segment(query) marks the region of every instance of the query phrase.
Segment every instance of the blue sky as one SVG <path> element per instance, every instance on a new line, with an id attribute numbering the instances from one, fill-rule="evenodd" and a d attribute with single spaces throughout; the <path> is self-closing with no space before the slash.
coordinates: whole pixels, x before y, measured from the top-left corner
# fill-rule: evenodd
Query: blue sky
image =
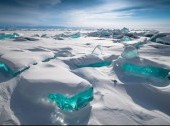
<path id="1" fill-rule="evenodd" d="M 142 28 L 153 27 L 170 27 L 170 0 L 0 0 L 0 25 L 6 24 L 11 25 L 27 25 L 61 26 L 68 26 L 89 27 L 105 27 L 109 28 L 114 27 L 137 27 Z"/>

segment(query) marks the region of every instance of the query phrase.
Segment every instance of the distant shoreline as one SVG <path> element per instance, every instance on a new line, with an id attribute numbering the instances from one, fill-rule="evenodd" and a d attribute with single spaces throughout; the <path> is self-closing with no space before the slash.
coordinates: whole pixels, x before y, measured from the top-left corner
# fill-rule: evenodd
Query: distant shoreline
<path id="1" fill-rule="evenodd" d="M 111 29 L 109 30 L 118 29 L 120 28 L 102 28 L 86 27 L 74 27 L 58 26 L 9 26 L 11 25 L 7 26 L 0 25 L 0 31 L 15 31 L 19 30 L 24 31 L 47 31 L 45 30 L 49 31 L 62 30 L 71 30 L 69 31 L 74 30 L 90 30 L 105 29 Z M 170 28 L 168 27 L 163 27 L 147 28 L 142 28 L 138 27 L 140 28 L 130 28 L 128 29 L 139 30 L 157 30 L 161 32 L 166 32 L 170 33 Z M 123 26 L 122 27 L 123 29 Z"/>

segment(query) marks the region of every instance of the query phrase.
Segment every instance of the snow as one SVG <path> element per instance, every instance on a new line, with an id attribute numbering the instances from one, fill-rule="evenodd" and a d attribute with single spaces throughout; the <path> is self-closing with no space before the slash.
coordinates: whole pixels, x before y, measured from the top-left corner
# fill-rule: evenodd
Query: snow
<path id="1" fill-rule="evenodd" d="M 48 30 L 38 31 L 16 30 L 15 33 L 22 34 L 22 37 L 11 39 L 0 40 L 0 61 L 9 67 L 13 72 L 22 71 L 15 76 L 6 76 L 0 68 L 0 124 L 35 124 L 39 125 L 52 124 L 65 125 L 63 124 L 90 125 L 121 125 L 119 124 L 128 125 L 170 125 L 170 101 L 168 100 L 170 97 L 170 73 L 162 78 L 152 76 L 148 76 L 139 74 L 142 70 L 133 74 L 133 71 L 125 71 L 122 66 L 127 63 L 134 65 L 141 66 L 158 68 L 163 69 L 170 70 L 170 59 L 169 55 L 170 53 L 169 38 L 169 33 L 158 33 L 158 31 L 150 30 L 132 30 L 124 28 L 122 31 L 118 29 L 112 30 L 100 29 L 100 37 L 95 30 L 84 31 L 56 30 L 52 31 Z M 82 92 L 91 87 L 93 87 L 93 100 L 83 107 L 76 111 L 70 111 L 62 110 L 55 102 L 48 99 L 48 95 L 58 93 L 70 97 Z M 128 35 L 131 41 L 123 42 L 121 39 Z M 15 31 L 0 31 L 2 33 L 9 34 L 13 34 Z M 61 34 L 67 35 L 67 37 L 60 39 Z M 139 42 L 143 46 L 139 48 L 136 47 Z M 109 63 L 106 65 L 95 65 L 102 63 Z M 70 37 L 73 35 L 77 35 L 79 36 Z M 113 39 L 116 35 L 117 40 Z M 163 38 L 159 36 L 163 34 Z M 37 41 L 31 41 L 35 39 Z"/>

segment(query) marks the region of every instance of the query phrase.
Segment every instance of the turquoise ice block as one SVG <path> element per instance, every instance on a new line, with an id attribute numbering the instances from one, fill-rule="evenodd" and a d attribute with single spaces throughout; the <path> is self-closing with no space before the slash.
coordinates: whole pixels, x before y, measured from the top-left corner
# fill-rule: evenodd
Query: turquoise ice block
<path id="1" fill-rule="evenodd" d="M 146 66 L 141 66 L 129 63 L 124 63 L 123 66 L 123 70 L 126 72 L 134 73 L 135 74 L 147 76 L 151 77 L 164 78 L 167 76 L 170 71 L 169 69 L 159 68 L 160 67 Z"/>
<path id="2" fill-rule="evenodd" d="M 78 110 L 83 107 L 87 105 L 89 102 L 93 100 L 93 87 L 87 89 L 86 90 L 76 94 L 72 96 L 67 96 L 62 94 L 56 93 L 50 93 L 48 96 L 49 99 L 57 104 L 57 106 L 63 110 L 70 111 L 74 111 Z"/>
<path id="3" fill-rule="evenodd" d="M 19 34 L 15 33 L 11 34 L 0 34 L 0 40 L 9 39 L 16 38 L 14 37 L 19 37 Z"/>

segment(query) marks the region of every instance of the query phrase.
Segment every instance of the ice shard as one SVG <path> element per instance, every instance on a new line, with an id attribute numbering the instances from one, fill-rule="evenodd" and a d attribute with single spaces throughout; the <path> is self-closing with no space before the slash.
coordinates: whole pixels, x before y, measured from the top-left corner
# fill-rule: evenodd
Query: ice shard
<path id="1" fill-rule="evenodd" d="M 29 68 L 29 67 L 24 68 L 20 70 L 16 71 L 15 72 L 10 69 L 6 64 L 2 63 L 0 63 L 0 72 L 1 72 L 11 77 L 16 76 Z"/>
<path id="2" fill-rule="evenodd" d="M 12 72 L 6 64 L 2 63 L 0 63 L 0 72 L 7 74 L 9 76 L 13 76 L 14 73 Z"/>
<path id="3" fill-rule="evenodd" d="M 19 34 L 16 33 L 10 34 L 1 33 L 0 36 L 0 40 L 9 39 L 15 38 L 20 36 L 19 35 Z"/>
<path id="4" fill-rule="evenodd" d="M 136 48 L 132 46 L 126 46 L 124 50 L 121 55 L 123 58 L 129 59 L 133 58 L 138 57 L 138 52 Z"/>
<path id="5" fill-rule="evenodd" d="M 123 42 L 127 42 L 131 40 L 131 38 L 127 36 L 124 36 L 122 39 Z"/>
<path id="6" fill-rule="evenodd" d="M 106 37 L 107 38 L 111 36 L 111 33 L 110 32 L 106 30 L 102 30 L 99 34 L 101 35 L 98 37 Z"/>
<path id="7" fill-rule="evenodd" d="M 17 33 L 14 33 L 12 34 L 14 38 L 21 36 Z"/>
<path id="8" fill-rule="evenodd" d="M 0 68 L 6 71 L 8 71 L 8 69 L 6 65 L 2 63 L 0 63 Z"/>
<path id="9" fill-rule="evenodd" d="M 135 45 L 136 49 L 140 49 L 143 45 L 145 43 L 139 42 Z"/>
<path id="10" fill-rule="evenodd" d="M 50 37 L 46 34 L 42 34 L 41 37 L 44 38 L 48 38 Z"/>
<path id="11" fill-rule="evenodd" d="M 100 45 L 98 45 L 93 49 L 92 54 L 98 55 L 102 54 L 102 46 Z"/>
<path id="12" fill-rule="evenodd" d="M 71 38 L 77 38 L 81 37 L 81 35 L 78 31 L 78 33 L 76 33 L 72 35 L 71 34 Z"/>
<path id="13" fill-rule="evenodd" d="M 128 33 L 129 31 L 129 29 L 125 27 L 121 29 L 122 33 Z"/>
<path id="14" fill-rule="evenodd" d="M 57 104 L 59 108 L 63 109 L 61 110 L 72 111 L 79 110 L 81 108 L 85 106 L 91 101 L 93 100 L 93 87 L 92 87 L 88 89 L 87 89 L 84 91 L 74 95 L 75 96 L 66 96 L 62 94 L 57 94 L 59 93 L 53 94 L 53 93 L 48 95 L 48 97 L 49 99 Z"/>

